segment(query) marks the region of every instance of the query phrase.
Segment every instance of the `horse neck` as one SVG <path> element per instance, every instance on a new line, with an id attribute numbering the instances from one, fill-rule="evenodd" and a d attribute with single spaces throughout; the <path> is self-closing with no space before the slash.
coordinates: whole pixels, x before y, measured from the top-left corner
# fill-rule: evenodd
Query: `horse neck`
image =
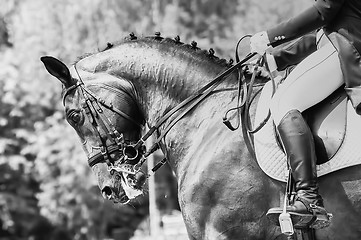
<path id="1" fill-rule="evenodd" d="M 144 43 L 130 42 L 113 48 L 86 58 L 79 62 L 79 67 L 83 67 L 87 71 L 98 77 L 100 81 L 104 74 L 121 79 L 125 79 L 134 85 L 137 93 L 137 99 L 145 117 L 150 126 L 154 126 L 158 121 L 166 113 L 172 109 L 182 101 L 193 94 L 212 80 L 228 67 L 224 64 L 220 64 L 213 60 L 202 52 L 197 55 L 196 51 L 192 49 L 179 50 L 173 45 L 163 45 L 158 42 Z M 184 157 L 184 152 L 177 150 L 185 148 L 191 154 L 199 144 L 199 136 L 194 136 L 198 127 L 202 125 L 202 133 L 209 132 L 213 133 L 210 140 L 214 140 L 215 136 L 223 135 L 222 128 L 218 127 L 211 129 L 211 126 L 215 126 L 215 122 L 221 121 L 225 108 L 229 107 L 229 103 L 225 103 L 219 100 L 220 94 L 228 94 L 224 99 L 228 102 L 232 102 L 232 97 L 228 93 L 217 93 L 217 96 L 213 95 L 211 100 L 202 101 L 202 107 L 197 107 L 196 114 L 189 114 L 174 126 L 170 132 L 166 135 L 166 143 L 169 148 L 169 160 L 178 177 L 190 159 L 188 155 Z M 230 84 L 233 88 L 236 84 L 233 78 L 226 81 L 224 86 Z M 163 132 L 166 125 L 160 126 L 160 131 Z"/>
<path id="2" fill-rule="evenodd" d="M 144 113 L 150 124 L 153 124 L 170 109 L 195 92 L 211 80 L 221 72 L 225 70 L 225 65 L 221 66 L 203 53 L 203 55 L 188 47 L 168 42 L 162 42 L 154 40 L 149 40 L 145 41 L 134 41 L 126 42 L 108 50 L 87 58 L 86 64 L 89 69 L 95 72 L 104 71 L 117 76 L 128 80 L 133 83 L 137 91 L 140 104 Z"/>

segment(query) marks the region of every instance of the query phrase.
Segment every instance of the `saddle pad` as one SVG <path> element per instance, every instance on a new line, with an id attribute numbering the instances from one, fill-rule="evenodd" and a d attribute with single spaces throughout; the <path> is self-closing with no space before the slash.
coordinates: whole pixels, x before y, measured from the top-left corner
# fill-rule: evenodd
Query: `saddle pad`
<path id="1" fill-rule="evenodd" d="M 327 162 L 317 166 L 317 173 L 319 177 L 344 168 L 356 165 L 361 164 L 361 117 L 357 115 L 349 100 L 347 106 L 347 127 L 344 141 L 336 154 Z M 270 119 L 263 128 L 254 134 L 254 142 L 256 155 L 258 163 L 262 170 L 271 178 L 281 181 L 286 182 L 288 173 L 286 156 L 279 146 L 276 141 L 272 119 Z M 269 81 L 263 89 L 260 97 L 258 103 L 255 117 L 254 126 L 258 126 L 260 122 L 264 120 L 268 113 L 270 100 L 272 90 L 272 86 Z"/>

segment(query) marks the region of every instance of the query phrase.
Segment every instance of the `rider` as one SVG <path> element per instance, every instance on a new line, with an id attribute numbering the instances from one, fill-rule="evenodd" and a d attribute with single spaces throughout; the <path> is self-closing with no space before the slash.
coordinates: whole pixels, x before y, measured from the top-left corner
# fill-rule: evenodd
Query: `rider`
<path id="1" fill-rule="evenodd" d="M 318 185 L 316 167 L 316 159 L 314 142 L 309 127 L 302 116 L 301 112 L 324 99 L 345 83 L 345 89 L 357 113 L 361 115 L 361 0 L 316 0 L 312 6 L 289 20 L 281 23 L 273 28 L 257 33 L 251 37 L 250 43 L 251 51 L 263 55 L 266 51 L 272 53 L 266 55 L 271 70 L 282 70 L 291 65 L 297 64 L 294 70 L 290 73 L 274 95 L 271 104 L 271 113 L 288 160 L 297 193 L 294 203 L 287 207 L 287 211 L 304 214 L 315 213 L 327 214 L 324 208 L 322 199 L 318 192 Z M 283 43 L 296 40 L 285 46 Z"/>

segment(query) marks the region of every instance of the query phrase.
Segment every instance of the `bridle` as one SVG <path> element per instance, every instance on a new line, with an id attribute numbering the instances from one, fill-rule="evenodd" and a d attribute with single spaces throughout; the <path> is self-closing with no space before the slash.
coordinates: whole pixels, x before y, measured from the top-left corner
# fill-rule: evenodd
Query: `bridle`
<path id="1" fill-rule="evenodd" d="M 76 89 L 78 89 L 83 98 L 81 106 L 93 129 L 97 136 L 97 146 L 92 146 L 91 153 L 94 150 L 99 150 L 94 154 L 88 157 L 88 163 L 91 168 L 98 163 L 103 162 L 107 163 L 109 171 L 112 171 L 116 166 L 122 166 L 122 172 L 135 173 L 130 166 L 138 162 L 145 151 L 144 147 L 139 147 L 135 148 L 135 144 L 136 142 L 124 139 L 123 133 L 119 133 L 119 132 L 114 125 L 106 115 L 104 110 L 107 109 L 116 114 L 121 116 L 134 125 L 140 128 L 144 127 L 144 123 L 137 120 L 123 111 L 115 107 L 112 103 L 108 103 L 96 95 L 86 87 L 80 76 L 75 63 L 74 68 L 78 76 L 77 83 L 65 89 L 63 93 L 63 105 L 65 105 L 65 99 L 70 92 Z M 121 89 L 107 86 L 112 89 L 128 95 L 132 94 L 125 89 Z M 115 162 L 111 156 L 114 154 L 119 154 L 120 156 Z M 106 136 L 101 136 L 103 131 Z M 134 95 L 130 97 L 136 98 Z M 86 141 L 82 144 L 85 145 Z"/>

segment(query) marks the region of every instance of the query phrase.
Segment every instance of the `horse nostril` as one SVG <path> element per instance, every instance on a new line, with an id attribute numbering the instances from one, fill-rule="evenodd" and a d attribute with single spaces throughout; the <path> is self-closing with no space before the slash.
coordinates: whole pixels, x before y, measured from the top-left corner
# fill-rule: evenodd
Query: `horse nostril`
<path id="1" fill-rule="evenodd" d="M 108 200 L 110 200 L 112 197 L 112 191 L 110 187 L 107 186 L 103 188 L 102 193 L 103 197 Z"/>

